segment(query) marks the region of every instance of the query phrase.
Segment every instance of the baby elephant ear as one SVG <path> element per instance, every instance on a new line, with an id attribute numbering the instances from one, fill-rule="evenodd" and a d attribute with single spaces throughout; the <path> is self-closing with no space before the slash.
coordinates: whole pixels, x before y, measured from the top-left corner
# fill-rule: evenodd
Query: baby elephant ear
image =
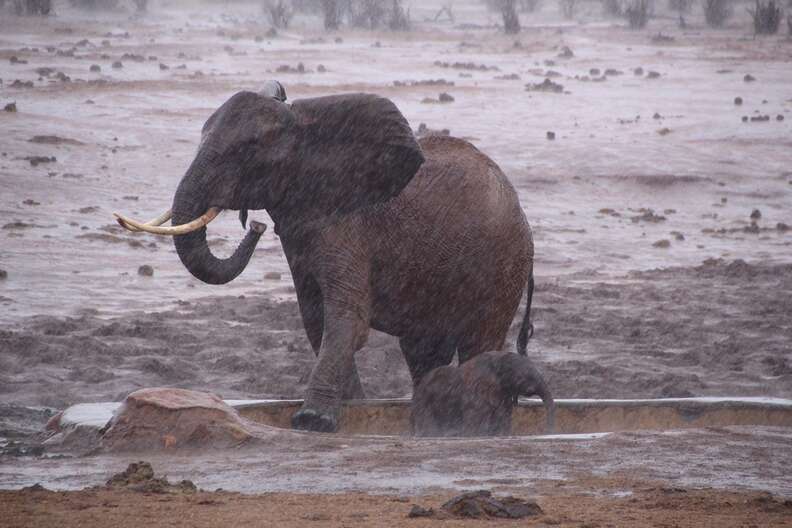
<path id="1" fill-rule="evenodd" d="M 299 192 L 329 213 L 338 212 L 345 213 L 368 205 L 385 201 L 400 193 L 410 181 L 424 161 L 424 156 L 405 118 L 391 100 L 371 94 L 348 94 L 296 101 L 292 106 L 301 133 L 299 170 L 292 176 L 297 180 Z"/>

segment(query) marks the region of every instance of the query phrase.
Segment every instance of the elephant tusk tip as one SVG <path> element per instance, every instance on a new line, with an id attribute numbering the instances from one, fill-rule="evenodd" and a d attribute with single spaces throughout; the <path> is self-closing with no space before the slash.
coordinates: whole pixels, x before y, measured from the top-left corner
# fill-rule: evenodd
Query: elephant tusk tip
<path id="1" fill-rule="evenodd" d="M 267 229 L 267 225 L 263 223 L 255 221 L 250 221 L 250 229 L 255 232 L 259 234 L 263 234 Z"/>

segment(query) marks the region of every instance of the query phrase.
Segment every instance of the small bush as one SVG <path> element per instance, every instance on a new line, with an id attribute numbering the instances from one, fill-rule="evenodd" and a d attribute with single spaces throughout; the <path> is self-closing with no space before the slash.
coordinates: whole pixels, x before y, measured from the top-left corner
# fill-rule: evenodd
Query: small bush
<path id="1" fill-rule="evenodd" d="M 576 10 L 577 4 L 577 0 L 560 0 L 561 11 L 563 15 L 566 19 L 570 19 L 574 18 Z"/>
<path id="2" fill-rule="evenodd" d="M 769 0 L 766 4 L 756 0 L 755 9 L 747 9 L 753 20 L 755 34 L 776 34 L 779 28 L 782 16 L 780 7 L 776 6 L 775 0 Z"/>
<path id="3" fill-rule="evenodd" d="M 718 28 L 723 27 L 724 23 L 733 15 L 733 10 L 729 0 L 704 0 L 704 11 L 706 23 L 711 27 Z"/>
<path id="4" fill-rule="evenodd" d="M 632 4 L 625 9 L 625 15 L 628 21 L 630 29 L 641 29 L 645 27 L 648 21 L 649 15 L 649 0 L 634 0 Z"/>

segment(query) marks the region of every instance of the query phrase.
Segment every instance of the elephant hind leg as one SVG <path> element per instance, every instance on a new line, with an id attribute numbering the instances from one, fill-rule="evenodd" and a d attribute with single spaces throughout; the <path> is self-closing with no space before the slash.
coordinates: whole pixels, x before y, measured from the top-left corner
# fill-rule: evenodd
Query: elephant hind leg
<path id="1" fill-rule="evenodd" d="M 417 387 L 423 377 L 436 368 L 450 364 L 456 351 L 456 341 L 447 337 L 404 337 L 400 338 L 400 346 L 411 374 L 413 387 Z"/>

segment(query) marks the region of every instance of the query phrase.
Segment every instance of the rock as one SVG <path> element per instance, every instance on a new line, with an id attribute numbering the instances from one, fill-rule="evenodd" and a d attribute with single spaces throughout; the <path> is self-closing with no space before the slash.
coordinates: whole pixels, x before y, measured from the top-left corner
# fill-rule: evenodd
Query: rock
<path id="1" fill-rule="evenodd" d="M 134 491 L 148 493 L 164 493 L 193 494 L 199 490 L 191 480 L 183 480 L 176 484 L 171 484 L 165 477 L 155 478 L 153 469 L 150 463 L 143 461 L 135 463 L 130 463 L 126 470 L 120 473 L 113 475 L 106 483 L 106 488 L 122 488 Z"/>
<path id="2" fill-rule="evenodd" d="M 743 100 L 740 96 L 734 98 L 734 105 L 735 105 L 739 106 L 743 104 Z"/>
<path id="3" fill-rule="evenodd" d="M 249 424 L 240 417 L 237 412 L 214 394 L 173 388 L 152 388 L 139 390 L 128 395 L 108 425 L 99 442 L 101 450 L 115 452 L 167 449 L 186 447 L 235 447 L 252 438 Z"/>
<path id="4" fill-rule="evenodd" d="M 659 72 L 653 71 L 649 71 L 647 75 L 647 78 L 650 79 L 656 79 L 662 76 L 661 75 Z"/>
<path id="5" fill-rule="evenodd" d="M 749 121 L 749 117 L 747 116 L 742 116 L 742 122 L 744 122 L 744 123 Z"/>
<path id="6" fill-rule="evenodd" d="M 8 276 L 8 274 L 6 270 L 2 269 L 0 269 L 0 280 L 6 280 Z"/>
<path id="7" fill-rule="evenodd" d="M 436 514 L 432 508 L 424 508 L 418 505 L 413 505 L 410 511 L 407 516 L 409 518 L 421 518 L 432 517 Z"/>
<path id="8" fill-rule="evenodd" d="M 112 63 L 112 68 L 115 69 L 119 69 L 123 68 L 123 63 L 120 61 L 116 61 Z"/>
<path id="9" fill-rule="evenodd" d="M 137 273 L 141 276 L 150 277 L 154 276 L 154 271 L 151 265 L 141 265 L 138 269 Z"/>
<path id="10" fill-rule="evenodd" d="M 162 71 L 169 70 L 170 68 L 170 67 L 163 63 L 159 63 L 159 69 Z"/>
<path id="11" fill-rule="evenodd" d="M 660 129 L 656 132 L 660 135 L 663 136 L 667 135 L 671 133 L 671 129 L 666 127 Z"/>
<path id="12" fill-rule="evenodd" d="M 680 232 L 676 231 L 672 231 L 671 233 L 677 241 L 684 241 L 685 239 L 684 235 Z"/>
<path id="13" fill-rule="evenodd" d="M 537 503 L 509 496 L 500 498 L 493 498 L 490 491 L 481 490 L 462 494 L 451 499 L 440 507 L 443 511 L 457 518 L 491 519 L 496 518 L 519 519 L 532 516 L 540 515 L 544 513 Z"/>
<path id="14" fill-rule="evenodd" d="M 756 81 L 756 78 L 749 74 L 746 74 L 743 79 L 745 83 L 746 82 L 752 82 Z"/>
<path id="15" fill-rule="evenodd" d="M 760 210 L 756 209 L 755 209 L 751 212 L 750 217 L 750 219 L 755 221 L 761 219 L 762 215 Z"/>
<path id="16" fill-rule="evenodd" d="M 99 65 L 95 64 L 94 64 L 90 66 L 89 71 L 92 72 L 101 72 L 101 68 Z"/>
<path id="17" fill-rule="evenodd" d="M 11 102 L 13 103 L 9 103 L 4 106 L 4 111 L 7 112 L 13 113 L 17 112 L 17 106 L 15 102 Z"/>
<path id="18" fill-rule="evenodd" d="M 281 273 L 277 272 L 266 272 L 264 275 L 264 279 L 269 280 L 280 280 L 281 278 Z"/>
<path id="19" fill-rule="evenodd" d="M 39 483 L 37 483 L 31 486 L 25 487 L 24 487 L 20 490 L 23 492 L 42 492 L 49 491 L 44 486 Z"/>
<path id="20" fill-rule="evenodd" d="M 440 93 L 438 98 L 441 103 L 445 103 L 454 102 L 454 97 L 449 94 L 445 92 L 441 93 Z"/>
<path id="21" fill-rule="evenodd" d="M 652 247 L 659 248 L 669 248 L 671 244 L 669 240 L 665 239 L 662 239 L 657 241 L 652 244 Z"/>
<path id="22" fill-rule="evenodd" d="M 555 140 L 556 137 L 555 132 L 551 131 L 547 131 L 546 136 L 547 139 L 550 140 Z"/>

